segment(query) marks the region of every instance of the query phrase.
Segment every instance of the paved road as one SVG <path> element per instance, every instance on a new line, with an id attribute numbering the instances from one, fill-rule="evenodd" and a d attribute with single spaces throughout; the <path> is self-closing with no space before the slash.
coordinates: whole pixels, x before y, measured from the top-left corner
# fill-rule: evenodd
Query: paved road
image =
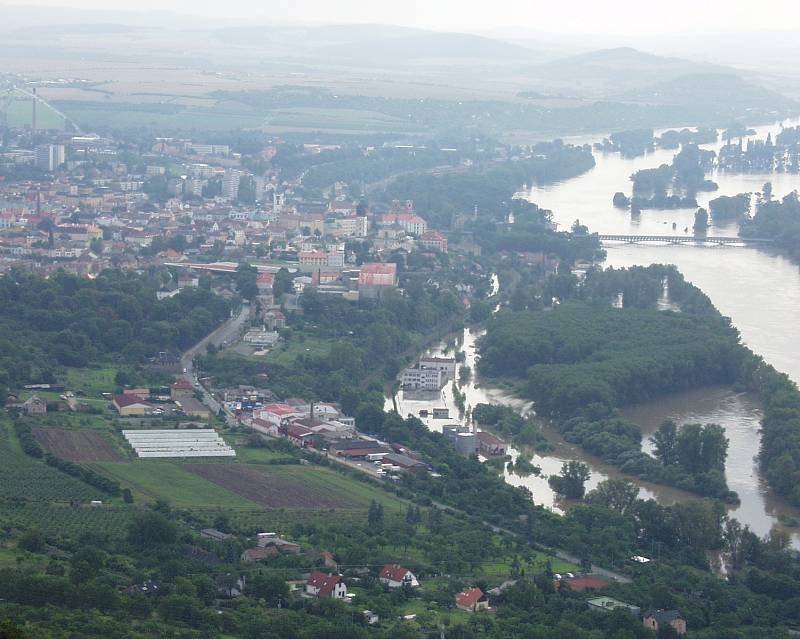
<path id="1" fill-rule="evenodd" d="M 208 346 L 212 344 L 218 346 L 228 343 L 239 337 L 245 325 L 250 319 L 254 309 L 249 303 L 244 303 L 238 314 L 225 322 L 214 331 L 183 354 L 181 358 L 181 365 L 184 371 L 183 375 L 201 395 L 203 403 L 216 415 L 224 407 L 199 383 L 194 370 L 194 362 L 195 357 L 204 353 Z M 235 416 L 225 408 L 226 420 L 230 426 L 236 424 Z"/>

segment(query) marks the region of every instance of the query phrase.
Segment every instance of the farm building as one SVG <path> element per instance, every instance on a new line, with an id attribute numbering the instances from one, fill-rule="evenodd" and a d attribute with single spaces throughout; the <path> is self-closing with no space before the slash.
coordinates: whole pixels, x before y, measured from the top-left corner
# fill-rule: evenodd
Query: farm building
<path id="1" fill-rule="evenodd" d="M 340 575 L 327 574 L 320 571 L 314 571 L 310 575 L 306 583 L 306 594 L 322 598 L 345 599 L 347 592 L 346 586 Z"/>
<path id="2" fill-rule="evenodd" d="M 418 587 L 419 583 L 415 575 L 409 570 L 397 564 L 387 564 L 381 570 L 379 574 L 379 581 L 390 588 L 399 588 L 406 585 L 410 587 Z"/>
<path id="3" fill-rule="evenodd" d="M 465 590 L 455 595 L 455 601 L 457 608 L 469 612 L 476 612 L 482 610 L 488 610 L 489 606 L 487 597 L 480 588 L 474 587 Z"/>
<path id="4" fill-rule="evenodd" d="M 142 400 L 139 396 L 132 394 L 124 394 L 122 395 L 115 395 L 112 404 L 119 414 L 124 417 L 131 416 L 141 416 L 150 414 L 154 408 L 149 402 Z"/>
<path id="5" fill-rule="evenodd" d="M 423 462 L 405 455 L 394 453 L 388 453 L 382 460 L 384 464 L 390 464 L 406 472 L 417 473 L 426 473 L 429 469 L 428 465 Z"/>
<path id="6" fill-rule="evenodd" d="M 350 459 L 362 459 L 371 454 L 383 453 L 387 453 L 391 452 L 388 448 L 374 441 L 362 440 L 344 440 L 331 443 L 329 449 L 332 454 Z"/>
<path id="7" fill-rule="evenodd" d="M 210 419 L 211 415 L 210 409 L 194 397 L 190 396 L 176 401 L 176 405 L 188 416 L 200 419 Z"/>

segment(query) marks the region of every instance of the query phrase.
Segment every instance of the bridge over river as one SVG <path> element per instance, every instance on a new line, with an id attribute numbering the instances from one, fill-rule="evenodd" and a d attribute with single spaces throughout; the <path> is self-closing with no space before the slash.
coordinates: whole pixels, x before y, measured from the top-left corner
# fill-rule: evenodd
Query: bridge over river
<path id="1" fill-rule="evenodd" d="M 653 243 L 704 245 L 710 244 L 718 246 L 727 245 L 750 246 L 767 245 L 772 244 L 775 240 L 764 238 L 752 238 L 733 236 L 705 236 L 673 235 L 635 235 L 613 234 L 599 234 L 598 238 L 604 242 L 621 242 L 629 244 Z"/>

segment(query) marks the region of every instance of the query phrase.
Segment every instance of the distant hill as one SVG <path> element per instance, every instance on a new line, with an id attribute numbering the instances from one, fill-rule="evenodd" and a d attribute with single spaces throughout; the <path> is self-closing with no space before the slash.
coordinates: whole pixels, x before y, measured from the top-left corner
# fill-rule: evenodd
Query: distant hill
<path id="1" fill-rule="evenodd" d="M 799 107 L 798 103 L 775 91 L 731 73 L 701 73 L 682 76 L 654 83 L 644 87 L 620 93 L 616 98 L 622 101 L 663 105 L 687 105 L 710 106 L 723 102 L 729 107 L 739 107 L 767 112 L 771 110 L 780 111 Z"/>
<path id="2" fill-rule="evenodd" d="M 600 50 L 558 59 L 526 69 L 527 74 L 547 86 L 556 86 L 563 89 L 570 88 L 609 95 L 618 92 L 652 84 L 656 79 L 667 80 L 686 75 L 702 73 L 718 73 L 728 70 L 723 67 L 676 58 L 658 56 L 627 47 Z"/>

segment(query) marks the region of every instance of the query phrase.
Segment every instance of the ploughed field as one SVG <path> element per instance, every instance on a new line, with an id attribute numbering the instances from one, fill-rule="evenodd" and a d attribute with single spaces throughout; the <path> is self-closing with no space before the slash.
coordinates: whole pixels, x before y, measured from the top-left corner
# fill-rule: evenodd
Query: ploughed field
<path id="1" fill-rule="evenodd" d="M 341 490 L 337 485 L 335 473 L 330 477 L 312 477 L 321 481 L 309 481 L 311 473 L 303 472 L 301 467 L 281 467 L 279 472 L 252 468 L 241 464 L 183 464 L 183 468 L 225 488 L 266 508 L 301 508 L 361 509 L 365 507 L 365 500 L 358 495 Z"/>
<path id="2" fill-rule="evenodd" d="M 76 463 L 87 462 L 118 461 L 121 457 L 102 433 L 94 431 L 87 431 L 37 428 L 33 430 L 35 436 L 40 445 L 48 452 L 57 457 Z"/>

